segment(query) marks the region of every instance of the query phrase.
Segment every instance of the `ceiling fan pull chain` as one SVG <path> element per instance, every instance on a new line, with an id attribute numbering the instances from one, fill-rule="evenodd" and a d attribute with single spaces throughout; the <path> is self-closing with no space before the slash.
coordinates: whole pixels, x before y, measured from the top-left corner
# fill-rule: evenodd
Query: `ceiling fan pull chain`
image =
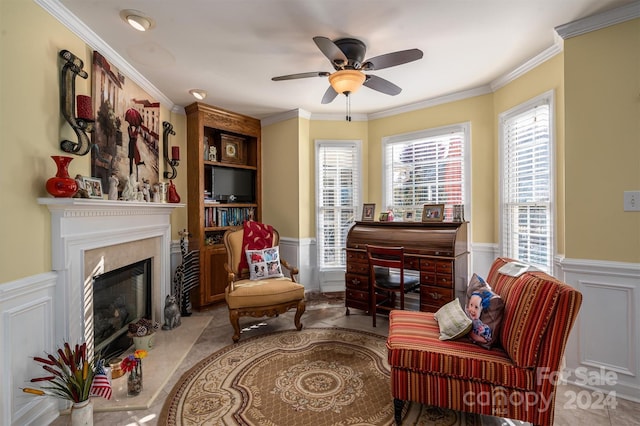
<path id="1" fill-rule="evenodd" d="M 349 94 L 349 92 L 345 92 L 346 102 L 346 108 L 347 112 L 346 117 L 346 121 L 350 122 L 351 120 L 351 104 Z"/>

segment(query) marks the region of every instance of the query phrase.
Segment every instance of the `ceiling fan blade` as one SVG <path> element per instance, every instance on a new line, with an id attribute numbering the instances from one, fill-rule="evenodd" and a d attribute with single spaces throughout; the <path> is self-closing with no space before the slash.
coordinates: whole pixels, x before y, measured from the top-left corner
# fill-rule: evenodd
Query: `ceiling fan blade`
<path id="1" fill-rule="evenodd" d="M 328 72 L 308 72 L 306 73 L 300 73 L 281 76 L 274 77 L 273 76 L 272 81 L 278 81 L 296 79 L 312 77 L 326 77 L 330 75 L 330 73 Z"/>
<path id="2" fill-rule="evenodd" d="M 421 59 L 423 56 L 423 52 L 418 49 L 408 49 L 410 50 L 399 51 L 378 56 L 366 60 L 361 68 L 367 71 L 378 70 L 395 66 Z"/>
<path id="3" fill-rule="evenodd" d="M 344 65 L 348 64 L 348 59 L 344 53 L 333 41 L 326 37 L 321 36 L 317 36 L 312 39 L 325 56 L 329 59 L 336 70 L 339 70 Z"/>
<path id="4" fill-rule="evenodd" d="M 365 81 L 363 85 L 369 88 L 380 92 L 386 94 L 394 96 L 400 93 L 402 89 L 389 81 L 380 77 L 373 75 L 367 75 Z"/>
<path id="5" fill-rule="evenodd" d="M 332 86 L 329 86 L 323 97 L 321 102 L 322 104 L 326 104 L 330 103 L 335 99 L 338 94 L 333 88 Z"/>

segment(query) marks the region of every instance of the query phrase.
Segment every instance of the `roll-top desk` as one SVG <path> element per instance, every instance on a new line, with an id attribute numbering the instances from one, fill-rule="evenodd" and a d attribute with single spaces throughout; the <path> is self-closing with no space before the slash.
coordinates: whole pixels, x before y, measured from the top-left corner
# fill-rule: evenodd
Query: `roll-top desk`
<path id="1" fill-rule="evenodd" d="M 468 281 L 468 243 L 466 222 L 356 222 L 347 235 L 346 248 L 345 300 L 348 315 L 350 308 L 360 309 L 368 312 L 370 308 L 369 293 L 369 274 L 366 245 L 391 246 L 402 246 L 405 250 L 405 271 L 410 270 L 419 271 L 420 281 L 420 311 L 434 312 L 457 296 L 464 300 L 464 294 Z"/>

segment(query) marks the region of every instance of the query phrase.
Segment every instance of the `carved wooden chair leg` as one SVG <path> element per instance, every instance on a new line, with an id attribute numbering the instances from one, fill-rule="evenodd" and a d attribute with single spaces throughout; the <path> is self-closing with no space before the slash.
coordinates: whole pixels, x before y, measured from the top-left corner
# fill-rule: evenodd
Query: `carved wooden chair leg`
<path id="1" fill-rule="evenodd" d="M 304 300 L 302 300 L 298 302 L 297 308 L 295 316 L 295 325 L 297 330 L 299 331 L 302 329 L 302 325 L 300 321 L 301 318 L 306 309 L 306 305 Z"/>
<path id="2" fill-rule="evenodd" d="M 234 330 L 234 333 L 232 337 L 233 342 L 236 343 L 239 341 L 240 337 L 239 316 L 238 311 L 236 310 L 231 309 L 230 311 L 229 309 L 229 316 L 230 322 Z"/>

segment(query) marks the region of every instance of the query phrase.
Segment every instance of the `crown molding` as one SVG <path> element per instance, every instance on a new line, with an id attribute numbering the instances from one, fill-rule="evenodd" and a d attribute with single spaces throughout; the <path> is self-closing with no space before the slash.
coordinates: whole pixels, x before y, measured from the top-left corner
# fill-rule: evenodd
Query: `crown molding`
<path id="1" fill-rule="evenodd" d="M 640 1 L 636 1 L 626 5 L 587 17 L 565 24 L 555 27 L 555 31 L 565 40 L 574 37 L 624 22 L 640 17 Z"/>
<path id="2" fill-rule="evenodd" d="M 492 92 L 490 85 L 485 85 L 479 87 L 438 97 L 425 100 L 420 102 L 398 107 L 384 111 L 368 114 L 368 119 L 373 120 L 387 117 L 422 109 L 465 99 L 477 96 L 488 94 Z"/>
<path id="3" fill-rule="evenodd" d="M 33 1 L 45 10 L 93 49 L 99 52 L 122 72 L 151 96 L 165 107 L 173 111 L 175 104 L 152 84 L 123 58 L 78 18 L 67 9 L 57 0 L 35 0 Z"/>
<path id="4" fill-rule="evenodd" d="M 261 119 L 261 127 L 265 127 L 276 123 L 285 121 L 294 118 L 301 118 L 310 119 L 311 115 L 308 111 L 301 109 L 295 109 L 280 113 Z"/>
<path id="5" fill-rule="evenodd" d="M 563 51 L 563 41 L 561 38 L 553 45 L 537 55 L 530 59 L 513 70 L 494 80 L 490 84 L 491 90 L 495 91 L 505 86 L 525 74 L 529 72 Z"/>
<path id="6" fill-rule="evenodd" d="M 346 115 L 342 113 L 324 114 L 312 113 L 310 119 L 317 121 L 346 121 L 345 117 Z M 351 114 L 351 121 L 368 121 L 368 115 L 363 113 L 361 114 Z"/>

